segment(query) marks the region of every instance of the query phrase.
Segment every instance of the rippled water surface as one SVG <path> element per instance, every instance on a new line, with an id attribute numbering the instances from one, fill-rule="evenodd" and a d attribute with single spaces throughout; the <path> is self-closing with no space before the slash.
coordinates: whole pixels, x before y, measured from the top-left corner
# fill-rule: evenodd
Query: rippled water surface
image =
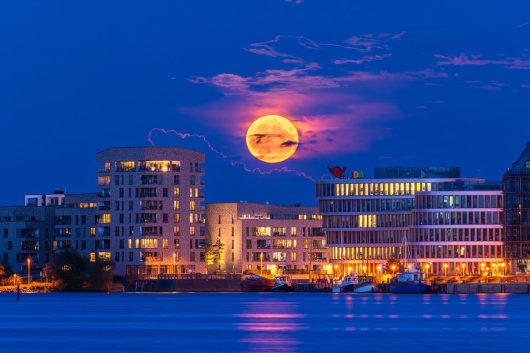
<path id="1" fill-rule="evenodd" d="M 530 352 L 530 295 L 397 295 L 383 294 L 361 295 L 310 293 L 200 293 L 178 294 L 75 294 L 54 293 L 25 295 L 17 302 L 14 294 L 0 294 L 0 352 L 89 352 L 93 353 L 110 352 L 312 352 Z"/>

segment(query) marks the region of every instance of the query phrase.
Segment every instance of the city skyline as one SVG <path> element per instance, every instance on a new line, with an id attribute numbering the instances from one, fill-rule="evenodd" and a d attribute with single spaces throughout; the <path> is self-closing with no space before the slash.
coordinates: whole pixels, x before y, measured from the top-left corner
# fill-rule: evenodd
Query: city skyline
<path id="1" fill-rule="evenodd" d="M 17 153 L 7 153 L 0 171 L 17 179 L 2 195 L 1 205 L 18 204 L 25 193 L 44 193 L 58 187 L 76 194 L 96 190 L 92 171 L 96 169 L 95 152 L 112 146 L 176 146 L 206 152 L 208 202 L 247 201 L 314 205 L 313 182 L 297 175 L 302 173 L 316 180 L 327 173 L 327 167 L 338 165 L 370 175 L 375 166 L 462 166 L 462 176 L 499 181 L 526 140 L 528 106 L 525 102 L 530 92 L 530 59 L 525 39 L 530 31 L 523 1 L 508 9 L 486 4 L 458 4 L 458 13 L 454 11 L 455 2 L 434 5 L 417 2 L 406 7 L 387 1 L 372 5 L 340 1 L 333 7 L 316 1 L 267 1 L 195 4 L 169 4 L 164 9 L 130 4 L 124 9 L 118 3 L 104 6 L 96 1 L 90 8 L 64 3 L 60 5 L 8 5 L 2 13 L 4 30 L 14 34 L 4 39 L 7 55 L 1 58 L 4 80 L 0 88 L 5 103 L 0 105 L 4 131 L 10 131 L 1 142 L 3 148 Z M 271 166 L 254 159 L 245 146 L 245 131 L 252 121 L 265 114 L 280 114 L 292 120 L 300 133 L 299 148 L 290 160 Z M 283 172 L 264 175 L 244 171 L 243 164 L 251 170 L 292 169 L 301 173 Z M 218 153 L 214 153 L 201 138 L 181 138 L 185 132 L 205 137 Z M 21 173 L 29 164 L 39 175 Z M 177 131 L 180 136 L 162 131 Z M 260 30 L 245 31 L 249 26 Z"/>

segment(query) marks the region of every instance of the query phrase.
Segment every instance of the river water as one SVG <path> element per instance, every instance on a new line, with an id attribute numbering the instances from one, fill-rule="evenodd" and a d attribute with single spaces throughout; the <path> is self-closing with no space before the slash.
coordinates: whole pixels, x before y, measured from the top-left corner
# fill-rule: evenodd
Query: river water
<path id="1" fill-rule="evenodd" d="M 103 353 L 108 352 L 307 352 L 502 352 L 530 352 L 530 295 L 421 295 L 294 293 L 206 293 L 150 294 L 51 293 L 47 294 L 23 294 L 17 303 L 15 294 L 0 294 L 0 352 L 69 352 Z"/>

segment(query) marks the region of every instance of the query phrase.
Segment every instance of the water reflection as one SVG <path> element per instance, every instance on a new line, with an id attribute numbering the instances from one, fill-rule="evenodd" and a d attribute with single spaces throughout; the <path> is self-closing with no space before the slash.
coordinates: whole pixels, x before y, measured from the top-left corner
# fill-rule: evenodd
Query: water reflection
<path id="1" fill-rule="evenodd" d="M 246 303 L 243 307 L 244 312 L 233 315 L 242 321 L 235 323 L 235 329 L 242 332 L 240 340 L 246 347 L 245 351 L 250 352 L 298 352 L 297 348 L 301 342 L 295 338 L 297 332 L 303 330 L 302 320 L 306 316 L 295 312 L 296 306 L 292 303 L 280 301 L 269 301 L 265 302 L 254 302 Z"/>

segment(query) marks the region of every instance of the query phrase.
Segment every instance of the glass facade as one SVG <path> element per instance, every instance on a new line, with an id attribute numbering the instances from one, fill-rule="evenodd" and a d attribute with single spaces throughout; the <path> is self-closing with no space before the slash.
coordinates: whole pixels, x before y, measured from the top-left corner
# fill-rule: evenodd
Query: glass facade
<path id="1" fill-rule="evenodd" d="M 469 179 L 432 178 L 428 179 L 359 179 L 325 180 L 317 183 L 316 190 L 320 211 L 323 216 L 323 225 L 330 251 L 330 261 L 343 272 L 350 271 L 373 274 L 381 273 L 389 260 L 405 258 L 403 243 L 408 243 L 406 257 L 420 264 L 428 264 L 432 274 L 450 271 L 460 271 L 463 263 L 467 273 L 478 273 L 485 268 L 483 262 L 499 264 L 504 261 L 504 250 L 502 244 L 502 193 L 497 186 L 490 190 L 479 190 L 483 180 Z"/>
<path id="2" fill-rule="evenodd" d="M 507 170 L 503 177 L 503 190 L 505 198 L 504 217 L 504 228 L 506 239 L 506 256 L 509 260 L 511 264 L 511 269 L 516 272 L 530 272 L 530 141 L 516 162 L 514 162 L 511 168 Z"/>

